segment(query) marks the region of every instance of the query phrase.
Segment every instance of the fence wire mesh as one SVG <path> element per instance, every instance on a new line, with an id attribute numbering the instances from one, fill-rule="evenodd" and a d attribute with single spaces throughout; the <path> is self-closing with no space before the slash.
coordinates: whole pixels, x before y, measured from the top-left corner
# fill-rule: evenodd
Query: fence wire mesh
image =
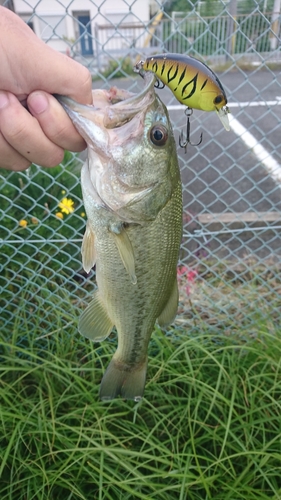
<path id="1" fill-rule="evenodd" d="M 103 0 L 59 0 L 16 0 L 7 2 L 47 44 L 84 64 L 92 72 L 94 88 L 109 87 L 114 84 L 135 91 L 138 85 L 138 77 L 132 70 L 134 63 L 150 54 L 168 51 L 187 53 L 204 61 L 216 71 L 227 93 L 232 118 L 230 132 L 223 131 L 219 120 L 211 113 L 194 112 L 192 119 L 192 137 L 196 138 L 203 130 L 203 143 L 197 147 L 188 147 L 186 155 L 179 147 L 178 153 L 181 170 L 184 198 L 183 239 L 179 272 L 180 298 L 179 313 L 175 323 L 177 328 L 198 326 L 228 333 L 230 323 L 240 334 L 255 335 L 255 319 L 260 318 L 268 329 L 280 321 L 281 195 L 281 87 L 280 12 L 274 12 L 277 2 L 221 2 L 179 2 Z M 36 326 L 42 330 L 42 336 L 52 334 L 77 321 L 80 311 L 88 301 L 95 285 L 95 271 L 86 276 L 82 269 L 80 251 L 85 224 L 85 216 L 80 187 L 80 170 L 84 156 L 66 152 L 63 163 L 52 169 L 44 169 L 34 165 L 22 173 L 1 171 L 0 207 L 1 219 L 1 329 L 9 338 L 15 328 L 23 334 L 20 342 L 24 343 L 25 334 Z M 168 108 L 176 137 L 185 125 L 184 111 L 168 89 L 158 91 Z"/>

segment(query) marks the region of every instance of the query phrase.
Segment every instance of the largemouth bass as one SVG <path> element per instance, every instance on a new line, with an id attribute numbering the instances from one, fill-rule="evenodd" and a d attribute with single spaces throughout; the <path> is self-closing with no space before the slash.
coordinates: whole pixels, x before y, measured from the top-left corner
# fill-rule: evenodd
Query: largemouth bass
<path id="1" fill-rule="evenodd" d="M 118 347 L 102 379 L 100 390 L 100 399 L 107 400 L 120 396 L 126 399 L 139 400 L 143 395 L 146 380 L 148 344 L 157 318 L 161 327 L 173 321 L 178 308 L 177 264 L 182 233 L 182 190 L 174 137 L 166 108 L 154 91 L 155 76 L 149 73 L 144 78 L 145 88 L 138 94 L 116 89 L 93 91 L 93 106 L 83 106 L 61 95 L 57 97 L 88 145 L 88 159 L 82 168 L 81 181 L 84 203 L 88 219 L 82 245 L 82 263 L 87 273 L 96 263 L 96 278 L 98 287 L 92 300 L 81 316 L 78 327 L 81 334 L 95 342 L 104 340 L 110 333 L 115 324 L 118 335 Z"/>

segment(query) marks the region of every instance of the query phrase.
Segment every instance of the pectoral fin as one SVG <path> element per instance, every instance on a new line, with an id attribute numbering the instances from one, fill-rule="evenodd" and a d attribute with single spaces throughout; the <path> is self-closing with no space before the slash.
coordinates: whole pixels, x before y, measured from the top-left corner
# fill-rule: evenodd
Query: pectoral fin
<path id="1" fill-rule="evenodd" d="M 113 236 L 121 258 L 125 268 L 130 276 L 132 284 L 137 284 L 137 279 L 135 273 L 135 262 L 134 253 L 132 245 L 125 228 L 122 228 L 120 232 L 111 231 Z"/>
<path id="2" fill-rule="evenodd" d="M 178 307 L 179 294 L 178 289 L 177 279 L 175 279 L 171 292 L 170 296 L 163 310 L 158 318 L 158 322 L 159 326 L 163 327 L 167 325 L 172 323 L 177 313 Z"/>
<path id="3" fill-rule="evenodd" d="M 114 325 L 108 315 L 106 310 L 101 302 L 98 291 L 95 290 L 93 299 L 82 314 L 79 321 L 78 325 L 78 329 L 81 334 L 86 337 L 96 342 L 99 342 L 105 339 L 110 333 Z"/>
<path id="4" fill-rule="evenodd" d="M 90 225 L 88 220 L 87 222 L 86 229 L 83 238 L 81 250 L 82 258 L 82 263 L 84 270 L 88 273 L 89 273 L 91 269 L 95 264 L 96 259 L 94 241 L 94 233 Z"/>

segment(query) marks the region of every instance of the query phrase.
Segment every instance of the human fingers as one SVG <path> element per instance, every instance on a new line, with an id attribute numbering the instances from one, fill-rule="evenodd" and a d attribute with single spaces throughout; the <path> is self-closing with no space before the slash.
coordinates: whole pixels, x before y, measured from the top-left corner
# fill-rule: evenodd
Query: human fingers
<path id="1" fill-rule="evenodd" d="M 7 142 L 0 132 L 0 167 L 8 170 L 21 171 L 26 169 L 30 166 L 30 162 L 22 156 L 11 146 Z"/>
<path id="2" fill-rule="evenodd" d="M 52 96 L 42 91 L 35 91 L 29 95 L 27 102 L 28 108 L 32 114 L 38 121 L 45 135 L 55 144 L 64 149 L 65 149 L 77 152 L 81 151 L 86 148 L 86 143 L 77 131 L 69 118 L 57 100 Z"/>
<path id="3" fill-rule="evenodd" d="M 92 78 L 88 69 L 65 55 L 55 51 L 43 43 L 37 49 L 38 54 L 37 59 L 36 72 L 30 68 L 29 74 L 25 63 L 22 69 L 21 80 L 25 80 L 26 84 L 28 79 L 28 87 L 27 94 L 39 89 L 51 94 L 59 94 L 67 96 L 82 104 L 92 104 Z"/>
<path id="4" fill-rule="evenodd" d="M 29 163 L 33 162 L 46 167 L 51 167 L 56 165 L 62 161 L 64 154 L 64 149 L 55 144 L 45 135 L 38 122 L 19 102 L 17 98 L 12 94 L 7 92 L 0 92 L 0 119 L 0 131 L 7 144 Z M 14 164 L 14 160 L 11 160 L 10 169 Z M 7 153 L 7 148 L 4 149 Z"/>

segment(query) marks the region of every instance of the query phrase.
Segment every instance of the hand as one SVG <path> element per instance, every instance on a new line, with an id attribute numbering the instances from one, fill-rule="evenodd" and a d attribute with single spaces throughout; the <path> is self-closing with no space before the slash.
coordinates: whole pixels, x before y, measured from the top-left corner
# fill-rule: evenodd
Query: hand
<path id="1" fill-rule="evenodd" d="M 65 149 L 78 152 L 84 150 L 86 145 L 61 106 L 52 95 L 54 93 L 66 95 L 83 104 L 92 104 L 91 90 L 92 86 L 91 75 L 87 69 L 70 58 L 52 49 L 39 39 L 27 25 L 16 15 L 7 9 L 0 6 L 0 159 L 0 167 L 12 170 L 23 170 L 29 167 L 32 162 L 47 167 L 55 166 L 62 161 Z"/>

